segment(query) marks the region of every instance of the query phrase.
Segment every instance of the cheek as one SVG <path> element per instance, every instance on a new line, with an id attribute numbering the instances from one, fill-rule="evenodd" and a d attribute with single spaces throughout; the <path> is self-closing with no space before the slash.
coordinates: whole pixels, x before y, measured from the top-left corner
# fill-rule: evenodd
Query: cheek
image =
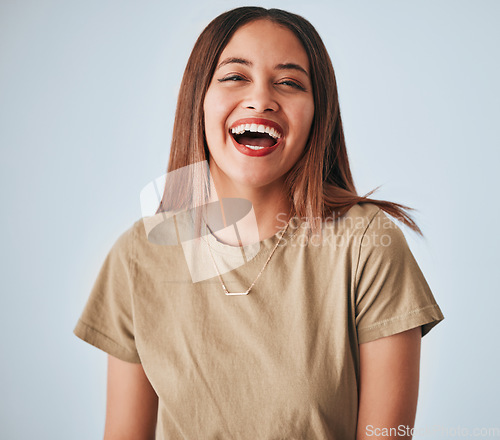
<path id="1" fill-rule="evenodd" d="M 203 108 L 204 110 L 205 129 L 209 132 L 213 125 L 214 113 L 214 107 L 213 102 L 214 104 L 213 94 L 208 92 L 207 93 L 205 97 Z"/>
<path id="2" fill-rule="evenodd" d="M 314 103 L 309 102 L 305 102 L 303 105 L 298 107 L 301 110 L 294 115 L 295 122 L 300 129 L 298 135 L 302 139 L 306 141 L 311 127 L 314 114 Z"/>
<path id="3" fill-rule="evenodd" d="M 228 114 L 228 108 L 229 108 L 227 100 L 221 94 L 216 92 L 209 89 L 207 92 L 204 103 L 205 124 L 207 129 L 214 129 L 221 128 L 221 124 L 225 124 Z"/>
<path id="4" fill-rule="evenodd" d="M 225 144 L 225 140 L 227 119 L 230 112 L 227 103 L 227 99 L 220 93 L 209 88 L 205 96 L 204 105 L 203 103 L 204 116 L 205 136 L 208 148 L 211 156 L 215 155 L 217 156 L 220 146 Z"/>

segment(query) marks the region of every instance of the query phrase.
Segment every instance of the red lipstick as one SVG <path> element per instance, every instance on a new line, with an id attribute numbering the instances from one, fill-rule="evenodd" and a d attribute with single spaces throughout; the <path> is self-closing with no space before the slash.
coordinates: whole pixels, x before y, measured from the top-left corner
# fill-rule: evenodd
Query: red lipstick
<path id="1" fill-rule="evenodd" d="M 229 132 L 234 146 L 239 152 L 248 156 L 257 157 L 261 157 L 270 154 L 280 146 L 282 142 L 283 136 L 283 130 L 281 126 L 277 123 L 273 121 L 262 118 L 243 118 L 245 119 L 240 119 L 232 123 Z M 274 128 L 280 135 L 275 144 L 269 147 L 265 147 L 261 149 L 256 150 L 249 148 L 244 145 L 237 142 L 231 132 L 231 129 L 238 126 L 245 124 L 250 124 L 263 125 L 267 127 Z"/>

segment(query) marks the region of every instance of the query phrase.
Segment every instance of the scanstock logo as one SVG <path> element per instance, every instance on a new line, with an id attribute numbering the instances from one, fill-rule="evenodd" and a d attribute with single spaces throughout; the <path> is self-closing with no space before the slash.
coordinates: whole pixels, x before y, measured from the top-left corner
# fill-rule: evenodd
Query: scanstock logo
<path id="1" fill-rule="evenodd" d="M 207 160 L 175 170 L 159 177 L 144 187 L 140 195 L 142 218 L 148 241 L 156 245 L 171 246 L 181 246 L 193 283 L 202 281 L 217 276 L 215 265 L 221 274 L 231 271 L 244 264 L 256 256 L 260 249 L 259 234 L 254 210 L 250 201 L 242 198 L 218 198 Z M 224 244 L 216 239 L 219 235 L 224 237 Z M 162 210 L 158 210 L 162 201 Z"/>

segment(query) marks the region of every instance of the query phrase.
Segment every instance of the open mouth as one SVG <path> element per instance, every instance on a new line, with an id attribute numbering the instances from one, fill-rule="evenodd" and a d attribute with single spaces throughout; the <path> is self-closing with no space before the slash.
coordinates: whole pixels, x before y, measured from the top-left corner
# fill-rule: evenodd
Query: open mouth
<path id="1" fill-rule="evenodd" d="M 230 132 L 236 142 L 239 144 L 256 151 L 275 146 L 279 141 L 282 135 L 276 128 L 260 124 L 253 123 L 249 124 L 241 124 L 231 128 Z"/>

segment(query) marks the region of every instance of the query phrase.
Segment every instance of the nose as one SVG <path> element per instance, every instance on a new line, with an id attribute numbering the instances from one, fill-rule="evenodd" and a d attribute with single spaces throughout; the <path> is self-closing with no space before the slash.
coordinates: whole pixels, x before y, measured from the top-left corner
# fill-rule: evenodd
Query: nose
<path id="1" fill-rule="evenodd" d="M 242 103 L 243 107 L 254 110 L 259 113 L 272 112 L 279 110 L 279 106 L 271 86 L 266 84 L 262 84 L 254 83 L 248 90 L 248 94 L 245 98 Z"/>

